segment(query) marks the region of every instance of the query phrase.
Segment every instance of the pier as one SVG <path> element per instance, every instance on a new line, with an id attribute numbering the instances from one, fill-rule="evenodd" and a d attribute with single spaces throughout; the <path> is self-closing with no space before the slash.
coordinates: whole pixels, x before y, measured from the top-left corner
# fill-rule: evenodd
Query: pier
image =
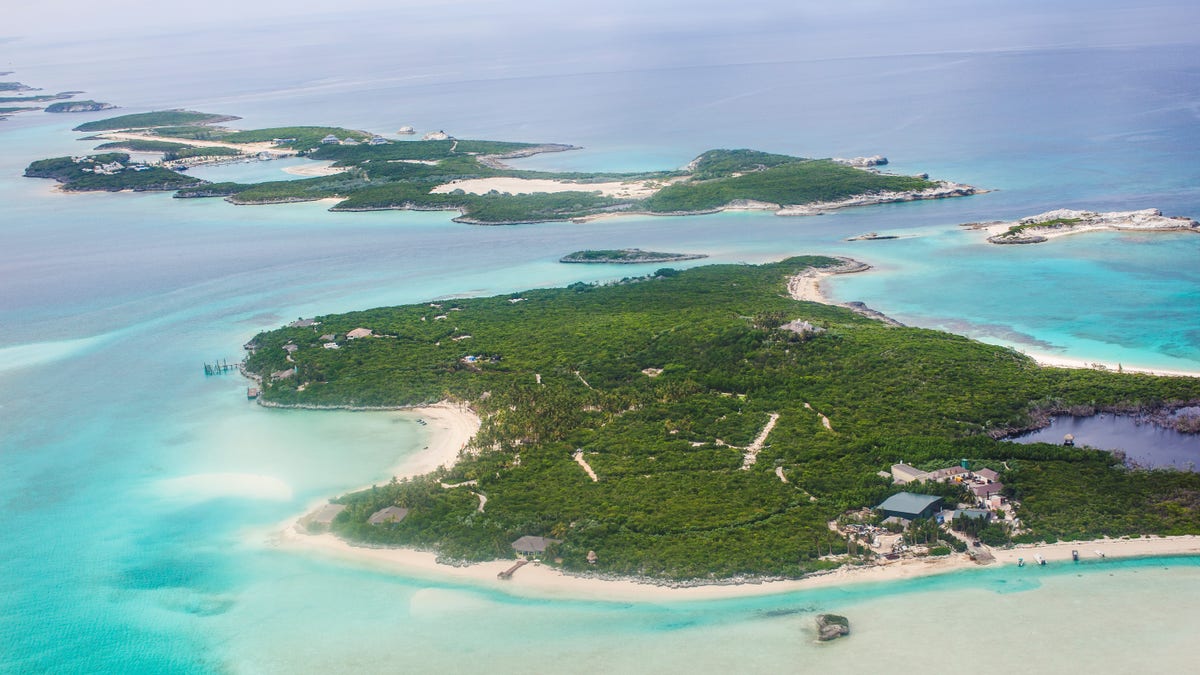
<path id="1" fill-rule="evenodd" d="M 221 375 L 231 371 L 237 371 L 239 367 L 237 363 L 230 364 L 227 360 L 223 359 L 211 363 L 205 362 L 203 365 L 204 374 L 207 376 Z"/>
<path id="2" fill-rule="evenodd" d="M 498 579 L 506 580 L 511 579 L 512 575 L 519 569 L 528 563 L 530 561 L 522 559 L 517 561 L 509 568 L 497 574 Z"/>

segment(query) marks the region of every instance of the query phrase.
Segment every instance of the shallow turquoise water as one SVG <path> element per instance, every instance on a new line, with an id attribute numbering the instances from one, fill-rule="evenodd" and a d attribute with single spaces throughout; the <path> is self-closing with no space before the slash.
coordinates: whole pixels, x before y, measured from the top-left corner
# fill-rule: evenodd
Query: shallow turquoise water
<path id="1" fill-rule="evenodd" d="M 145 194 L 58 195 L 47 183 L 18 177 L 29 160 L 86 149 L 68 128 L 94 117 L 18 116 L 0 124 L 0 327 L 0 511 L 11 525 L 0 540 L 0 670 L 10 672 L 376 672 L 409 669 L 529 671 L 530 654 L 561 672 L 869 671 L 895 667 L 896 655 L 935 638 L 998 645 L 987 661 L 997 668 L 1113 672 L 1182 669 L 1196 659 L 1197 559 L 985 570 L 883 586 L 860 586 L 723 602 L 588 603 L 524 599 L 282 552 L 269 545 L 276 526 L 326 495 L 387 478 L 387 468 L 424 445 L 423 430 L 401 415 L 280 412 L 249 405 L 237 377 L 204 378 L 202 362 L 236 357 L 250 335 L 301 316 L 458 295 L 486 294 L 641 274 L 659 266 L 561 266 L 557 257 L 577 249 L 627 247 L 709 253 L 708 262 L 758 262 L 808 252 L 851 255 L 877 268 L 829 283 L 838 299 L 861 300 L 905 321 L 1070 357 L 1199 370 L 1200 236 L 1096 234 L 1030 247 L 988 247 L 957 223 L 1027 215 L 1062 206 L 1104 209 L 1161 208 L 1170 214 L 1200 215 L 1194 164 L 1197 78 L 1191 45 L 985 50 L 820 60 L 785 31 L 700 19 L 674 36 L 635 32 L 622 49 L 562 37 L 449 56 L 432 48 L 448 35 L 487 33 L 482 24 L 434 21 L 396 54 L 364 38 L 356 55 L 328 47 L 337 34 L 323 24 L 290 33 L 293 48 L 234 32 L 224 47 L 186 35 L 117 42 L 14 46 L 13 77 L 52 89 L 80 88 L 133 109 L 183 106 L 242 115 L 246 124 L 342 124 L 386 133 L 405 123 L 471 137 L 577 143 L 588 149 L 522 161 L 544 168 L 647 169 L 681 165 L 708 147 L 752 147 L 816 156 L 887 153 L 896 169 L 962 180 L 998 190 L 975 198 L 874 207 L 809 219 L 747 213 L 488 228 L 459 225 L 437 213 L 334 214 L 315 203 L 255 208 Z M 849 613 L 856 635 L 846 642 L 816 647 L 809 632 L 812 610 Z M 165 50 L 197 64 L 185 77 L 169 64 L 128 59 Z M 893 40 L 889 25 L 850 34 L 867 45 Z M 868 230 L 907 236 L 875 243 L 843 241 Z M 247 70 L 248 52 L 288 55 Z M 265 163 L 217 170 L 276 172 Z"/>

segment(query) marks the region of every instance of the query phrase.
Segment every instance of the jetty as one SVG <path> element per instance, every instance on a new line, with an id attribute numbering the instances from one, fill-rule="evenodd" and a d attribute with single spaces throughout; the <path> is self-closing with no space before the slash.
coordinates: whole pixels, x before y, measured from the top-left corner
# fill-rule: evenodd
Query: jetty
<path id="1" fill-rule="evenodd" d="M 504 580 L 509 580 L 517 570 L 530 562 L 524 559 L 522 559 L 515 562 L 512 566 L 505 570 L 498 573 L 497 578 Z"/>
<path id="2" fill-rule="evenodd" d="M 205 362 L 203 365 L 204 374 L 207 376 L 220 375 L 232 371 L 237 371 L 239 367 L 237 363 L 229 363 L 226 359 L 221 359 L 211 363 Z"/>

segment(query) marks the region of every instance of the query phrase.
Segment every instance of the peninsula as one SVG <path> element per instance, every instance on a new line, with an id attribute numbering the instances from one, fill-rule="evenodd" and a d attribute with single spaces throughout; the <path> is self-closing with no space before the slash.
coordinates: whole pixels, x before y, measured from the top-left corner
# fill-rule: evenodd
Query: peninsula
<path id="1" fill-rule="evenodd" d="M 876 510 L 896 495 L 919 504 L 910 526 L 896 532 L 929 556 L 965 556 L 965 540 L 926 520 L 930 504 L 973 504 L 976 498 L 999 499 L 1006 516 L 982 529 L 965 520 L 968 531 L 996 546 L 1147 534 L 1200 534 L 1200 473 L 1130 470 L 1110 453 L 1079 447 L 1008 443 L 996 440 L 1056 412 L 1084 405 L 1103 410 L 1170 408 L 1200 401 L 1200 379 L 1040 367 L 1023 354 L 942 332 L 889 325 L 843 308 L 796 300 L 787 291 L 788 280 L 812 270 L 852 270 L 851 261 L 809 256 L 760 266 L 714 265 L 607 284 L 532 290 L 498 297 L 449 300 L 317 317 L 257 335 L 247 344 L 246 372 L 260 380 L 262 402 L 279 406 L 377 408 L 416 406 L 448 400 L 471 406 L 480 428 L 455 463 L 339 496 L 309 526 L 361 545 L 435 551 L 443 560 L 472 561 L 536 557 L 567 572 L 679 583 L 796 578 L 845 565 L 870 564 L 881 555 L 848 534 L 891 528 Z M 921 480 L 921 476 L 962 476 L 970 472 L 993 482 L 976 489 L 956 480 Z"/>
<path id="2" fill-rule="evenodd" d="M 706 151 L 682 169 L 635 173 L 546 172 L 518 170 L 503 160 L 575 149 L 568 145 L 456 139 L 441 131 L 426 134 L 418 141 L 335 127 L 283 127 L 243 131 L 218 125 L 238 118 L 186 110 L 169 110 L 121 116 L 80 125 L 76 131 L 99 132 L 87 140 L 102 140 L 99 151 L 162 152 L 160 162 L 137 162 L 127 156 L 83 156 L 54 158 L 31 162 L 24 175 L 58 180 L 64 191 L 169 190 L 179 198 L 221 197 L 234 204 L 253 205 L 334 199 L 333 211 L 414 210 L 458 210 L 457 222 L 492 225 L 576 220 L 615 215 L 693 215 L 732 209 L 763 209 L 782 215 L 813 215 L 834 209 L 882 203 L 965 196 L 982 192 L 974 187 L 924 177 L 883 174 L 872 167 L 881 162 L 805 158 L 743 149 Z M 182 176 L 188 166 L 209 162 L 275 159 L 292 156 L 332 162 L 330 169 L 310 178 L 252 183 L 214 183 Z M 104 180 L 95 180 L 96 165 L 107 166 Z M 152 170 L 157 174 L 153 182 L 136 174 Z"/>
<path id="3" fill-rule="evenodd" d="M 1122 230 L 1144 232 L 1185 231 L 1200 233 L 1200 223 L 1185 217 L 1166 217 L 1157 209 L 1146 209 L 1133 211 L 1104 213 L 1079 210 L 1059 209 L 1024 218 L 1014 222 L 974 223 L 963 226 L 984 230 L 988 233 L 987 242 L 995 244 L 1029 244 L 1042 243 L 1051 239 L 1077 233 L 1110 230 Z"/>

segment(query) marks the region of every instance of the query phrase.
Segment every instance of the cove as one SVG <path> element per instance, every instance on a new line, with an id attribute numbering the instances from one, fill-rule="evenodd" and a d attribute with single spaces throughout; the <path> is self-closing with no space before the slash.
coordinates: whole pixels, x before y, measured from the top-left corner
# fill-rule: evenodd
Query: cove
<path id="1" fill-rule="evenodd" d="M 1200 464 L 1200 435 L 1181 433 L 1173 429 L 1165 428 L 1133 416 L 1102 413 L 1087 417 L 1076 417 L 1068 415 L 1053 416 L 1049 426 L 1008 440 L 1019 443 L 1044 443 L 1061 444 L 1066 434 L 1073 434 L 1075 445 L 1122 452 L 1130 463 L 1145 468 L 1175 468 L 1195 472 Z"/>

